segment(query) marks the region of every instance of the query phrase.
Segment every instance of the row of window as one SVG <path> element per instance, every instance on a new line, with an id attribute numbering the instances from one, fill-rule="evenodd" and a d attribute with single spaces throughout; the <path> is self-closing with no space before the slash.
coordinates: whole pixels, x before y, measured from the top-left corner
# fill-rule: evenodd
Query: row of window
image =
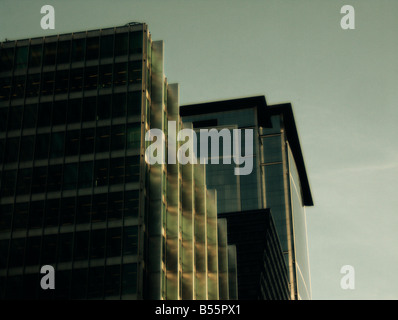
<path id="1" fill-rule="evenodd" d="M 4 204 L 0 206 L 0 232 L 20 231 L 71 225 L 76 223 L 77 224 L 93 223 L 133 218 L 138 217 L 139 199 L 139 192 L 136 190 L 121 192 L 114 192 L 107 194 L 99 194 L 75 197 L 69 197 L 58 199 L 51 199 L 13 204 Z"/>
<path id="2" fill-rule="evenodd" d="M 60 165 L 54 165 L 42 167 L 27 168 L 16 170 L 8 170 L 2 172 L 1 185 L 1 196 L 3 197 L 26 194 L 33 194 L 65 190 L 73 190 L 83 188 L 89 188 L 109 185 L 120 184 L 139 181 L 140 167 L 140 159 L 138 155 L 132 157 L 107 159 Z"/>
<path id="3" fill-rule="evenodd" d="M 0 258 L 0 269 L 7 268 L 7 260 L 9 268 L 37 265 L 54 265 L 58 263 L 91 259 L 99 259 L 115 257 L 123 255 L 133 255 L 137 253 L 137 226 L 124 227 L 112 228 L 87 231 L 83 231 L 72 233 L 64 233 L 34 237 L 0 240 L 0 246 L 2 249 L 2 254 Z"/>
<path id="4" fill-rule="evenodd" d="M 2 48 L 0 55 L 0 70 L 7 71 L 23 69 L 28 67 L 33 68 L 44 66 L 89 60 L 103 59 L 130 54 L 142 53 L 143 37 L 143 32 L 138 32 L 124 33 L 113 35 L 106 35 L 99 37 L 94 37 L 79 39 L 66 40 L 35 45 L 7 48 Z"/>
<path id="5" fill-rule="evenodd" d="M 120 297 L 120 295 L 126 295 L 135 294 L 137 289 L 137 264 L 129 264 L 106 266 L 71 270 L 55 271 L 56 290 L 42 290 L 40 286 L 40 281 L 43 276 L 42 274 L 28 274 L 21 276 L 0 277 L 0 299 L 55 299 L 100 299 L 108 297 Z"/>
<path id="6" fill-rule="evenodd" d="M 129 116 L 139 116 L 141 112 L 141 93 L 136 91 L 135 92 L 123 93 L 95 97 L 91 97 L 44 103 L 34 104 L 27 104 L 23 106 L 16 106 L 0 108 L 0 132 L 27 129 L 61 125 L 100 120 L 104 120 Z"/>
<path id="7" fill-rule="evenodd" d="M 124 86 L 128 84 L 134 84 L 141 83 L 142 79 L 142 67 L 141 60 L 129 62 L 103 65 L 83 68 L 60 70 L 49 72 L 21 75 L 12 77 L 0 78 L 0 101 L 5 101 L 11 99 L 27 98 L 31 97 L 44 96 L 77 92 L 95 90 L 105 88 L 111 88 L 115 86 Z"/>
<path id="8" fill-rule="evenodd" d="M 22 162 L 35 160 L 52 159 L 67 156 L 72 156 L 113 151 L 128 149 L 136 149 L 140 147 L 141 133 L 141 125 L 136 123 L 134 124 L 109 126 L 76 130 L 48 133 L 3 139 L 0 139 L 0 163 L 11 163 L 19 161 Z"/>

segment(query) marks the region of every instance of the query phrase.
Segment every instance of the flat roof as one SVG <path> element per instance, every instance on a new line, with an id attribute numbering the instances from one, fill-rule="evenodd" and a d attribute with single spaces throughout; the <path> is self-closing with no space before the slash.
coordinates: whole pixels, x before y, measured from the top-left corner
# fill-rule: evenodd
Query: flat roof
<path id="1" fill-rule="evenodd" d="M 249 97 L 235 99 L 215 101 L 180 106 L 180 116 L 182 117 L 236 110 L 251 108 L 257 108 L 258 122 L 260 126 L 271 128 L 271 115 L 283 114 L 286 133 L 296 164 L 297 167 L 303 194 L 303 204 L 306 206 L 313 206 L 313 200 L 304 160 L 297 129 L 295 122 L 291 103 L 287 103 L 272 105 L 267 105 L 265 96 L 255 96 Z"/>

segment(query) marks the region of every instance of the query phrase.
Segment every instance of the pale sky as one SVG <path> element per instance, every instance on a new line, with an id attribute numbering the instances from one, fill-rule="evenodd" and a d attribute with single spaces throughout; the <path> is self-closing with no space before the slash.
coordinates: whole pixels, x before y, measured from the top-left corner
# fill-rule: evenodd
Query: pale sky
<path id="1" fill-rule="evenodd" d="M 307 216 L 313 299 L 398 299 L 398 231 L 398 146 L 398 105 L 398 1 L 386 0 L 300 0 L 87 0 L 83 1 L 27 0 L 0 0 L 0 41 L 42 36 L 123 25 L 132 21 L 148 23 L 153 40 L 165 40 L 165 70 L 169 83 L 180 83 L 180 104 L 265 94 L 268 104 L 292 102 L 313 195 L 315 206 L 307 209 Z M 40 7 L 49 3 L 55 7 L 55 30 L 41 30 L 40 25 Z M 351 264 L 355 269 L 355 290 L 343 290 L 340 286 L 340 267 Z M 355 30 L 342 30 L 340 8 L 348 3 L 355 8 Z"/>

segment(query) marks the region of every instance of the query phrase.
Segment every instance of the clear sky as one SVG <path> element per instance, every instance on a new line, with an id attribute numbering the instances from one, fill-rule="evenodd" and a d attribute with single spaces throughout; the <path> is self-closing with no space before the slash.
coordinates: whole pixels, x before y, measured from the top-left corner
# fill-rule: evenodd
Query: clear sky
<path id="1" fill-rule="evenodd" d="M 0 40 L 26 38 L 123 25 L 129 22 L 147 22 L 154 40 L 165 40 L 165 68 L 169 83 L 180 82 L 181 104 L 265 94 L 268 104 L 292 102 L 313 194 L 315 206 L 307 209 L 307 218 L 313 295 L 313 299 L 398 299 L 398 145 L 398 107 L 398 1 L 390 0 L 245 0 L 63 0 L 0 0 Z M 41 30 L 40 25 L 40 7 L 49 3 L 55 7 L 55 30 Z M 353 265 L 356 273 L 355 290 L 343 290 L 340 286 L 340 268 L 344 265 Z M 355 30 L 344 30 L 340 27 L 341 7 L 348 4 L 355 8 Z"/>

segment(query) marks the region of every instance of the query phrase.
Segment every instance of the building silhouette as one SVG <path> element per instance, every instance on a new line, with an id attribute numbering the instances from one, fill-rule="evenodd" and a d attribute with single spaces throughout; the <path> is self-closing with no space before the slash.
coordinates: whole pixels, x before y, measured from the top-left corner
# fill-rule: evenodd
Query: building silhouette
<path id="1" fill-rule="evenodd" d="M 237 299 L 236 246 L 228 244 L 226 219 L 217 218 L 217 191 L 207 189 L 205 165 L 157 164 L 149 166 L 144 159 L 147 142 L 144 134 L 151 128 L 160 128 L 169 140 L 168 120 L 175 121 L 177 128 L 191 128 L 192 124 L 182 123 L 179 113 L 179 88 L 177 84 L 169 84 L 164 74 L 163 41 L 152 41 L 147 24 L 128 24 L 126 26 L 14 41 L 1 42 L 0 62 L 0 299 Z M 55 290 L 42 290 L 40 286 L 40 267 L 51 264 L 55 270 Z"/>
<path id="2" fill-rule="evenodd" d="M 211 160 L 206 166 L 206 180 L 208 189 L 216 189 L 218 198 L 217 204 L 219 217 L 226 217 L 233 227 L 229 230 L 229 241 L 236 245 L 238 258 L 238 288 L 240 297 L 268 299 L 275 297 L 266 292 L 263 278 L 265 274 L 258 264 L 267 265 L 268 256 L 273 256 L 273 264 L 278 265 L 278 276 L 274 276 L 272 281 L 268 283 L 268 288 L 285 296 L 285 277 L 282 273 L 286 272 L 288 281 L 290 299 L 311 299 L 311 287 L 307 237 L 305 207 L 313 205 L 312 196 L 291 104 L 267 105 L 264 95 L 252 97 L 187 105 L 181 106 L 180 111 L 183 121 L 192 122 L 197 131 L 207 128 L 225 129 L 229 130 L 242 129 L 242 141 L 245 141 L 246 129 L 253 130 L 253 154 L 245 155 L 253 158 L 253 169 L 249 175 L 234 175 L 235 168 L 239 166 L 234 163 L 223 164 L 223 155 L 219 157 L 219 164 L 211 164 Z M 246 259 L 241 256 L 249 244 L 256 247 L 257 265 L 253 267 L 256 272 L 249 273 Z M 264 239 L 264 231 L 272 233 L 274 223 L 278 240 L 272 236 L 265 239 L 262 247 L 256 239 Z M 261 217 L 260 211 L 269 208 L 272 218 Z M 277 251 L 281 248 L 277 254 L 272 255 L 269 248 L 273 248 Z M 279 257 L 283 254 L 285 267 L 280 262 Z M 200 138 L 198 144 L 198 158 L 200 155 Z M 244 237 L 251 233 L 251 240 Z M 220 138 L 221 146 L 225 141 Z M 246 148 L 242 147 L 242 156 Z M 244 219 L 244 212 L 249 219 Z M 250 288 L 250 293 L 243 288 Z M 222 155 L 222 147 L 218 154 Z M 234 227 L 237 223 L 241 227 Z M 249 254 L 244 255 L 249 259 Z"/>

